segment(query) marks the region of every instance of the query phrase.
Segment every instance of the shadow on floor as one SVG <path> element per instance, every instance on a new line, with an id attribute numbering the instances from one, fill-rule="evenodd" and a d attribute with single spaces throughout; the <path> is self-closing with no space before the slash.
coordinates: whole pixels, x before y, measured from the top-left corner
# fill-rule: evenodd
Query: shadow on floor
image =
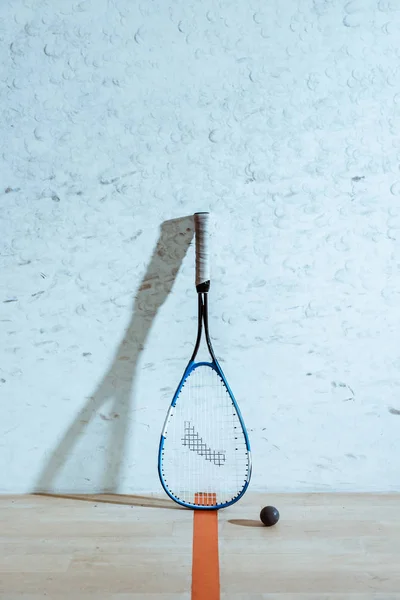
<path id="1" fill-rule="evenodd" d="M 247 527 L 264 527 L 264 525 L 260 522 L 262 521 L 243 519 L 230 519 L 232 520 L 228 520 L 228 523 L 235 525 Z"/>
<path id="2" fill-rule="evenodd" d="M 189 510 L 170 500 L 157 497 L 134 495 L 112 494 L 56 494 L 41 492 L 36 492 L 35 495 L 37 496 L 53 498 L 77 500 L 93 503 L 103 503 L 123 505 L 157 508 L 180 510 Z"/>

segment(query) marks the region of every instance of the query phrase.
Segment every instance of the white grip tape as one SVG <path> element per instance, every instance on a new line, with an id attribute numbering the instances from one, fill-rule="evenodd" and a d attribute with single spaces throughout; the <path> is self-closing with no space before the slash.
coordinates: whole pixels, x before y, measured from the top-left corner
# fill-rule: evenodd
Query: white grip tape
<path id="1" fill-rule="evenodd" d="M 210 269 L 209 246 L 209 213 L 194 213 L 195 228 L 196 254 L 196 286 L 210 280 Z"/>

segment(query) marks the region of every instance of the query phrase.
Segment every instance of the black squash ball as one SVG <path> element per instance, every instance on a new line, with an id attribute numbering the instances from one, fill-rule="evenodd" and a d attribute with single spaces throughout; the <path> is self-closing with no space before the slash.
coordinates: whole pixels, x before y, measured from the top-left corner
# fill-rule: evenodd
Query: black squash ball
<path id="1" fill-rule="evenodd" d="M 270 506 L 266 506 L 261 510 L 260 515 L 260 519 L 264 525 L 269 527 L 274 525 L 278 522 L 280 515 L 279 516 L 279 512 L 276 507 Z"/>

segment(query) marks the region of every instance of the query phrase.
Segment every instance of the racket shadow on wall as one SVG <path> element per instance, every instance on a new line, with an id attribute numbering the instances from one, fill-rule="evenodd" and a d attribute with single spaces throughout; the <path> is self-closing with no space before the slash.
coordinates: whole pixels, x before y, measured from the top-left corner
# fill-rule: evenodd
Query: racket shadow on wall
<path id="1" fill-rule="evenodd" d="M 146 341 L 157 313 L 171 291 L 181 264 L 193 239 L 194 232 L 193 215 L 166 221 L 162 223 L 159 237 L 148 267 L 135 296 L 131 320 L 109 368 L 98 385 L 65 433 L 39 474 L 35 487 L 36 493 L 58 490 L 71 489 L 71 473 L 68 485 L 63 485 L 62 474 L 71 455 L 75 455 L 90 422 L 99 417 L 107 421 L 107 441 L 104 445 L 104 463 L 99 488 L 104 492 L 117 493 L 120 480 L 122 463 L 125 455 L 129 421 L 132 416 L 134 398 L 133 398 L 135 379 L 141 355 L 144 349 Z M 99 438 L 95 436 L 96 447 L 84 447 L 84 456 L 74 456 L 74 468 L 78 473 L 79 481 L 90 479 L 90 463 L 98 463 L 102 458 L 98 450 Z M 86 464 L 88 472 L 84 473 Z M 102 414 L 102 410 L 108 415 Z"/>

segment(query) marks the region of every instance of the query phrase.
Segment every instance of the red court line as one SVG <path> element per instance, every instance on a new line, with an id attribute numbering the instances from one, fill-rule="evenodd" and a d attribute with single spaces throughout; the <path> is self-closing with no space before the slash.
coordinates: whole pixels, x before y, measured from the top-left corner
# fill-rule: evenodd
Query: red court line
<path id="1" fill-rule="evenodd" d="M 219 556 L 218 547 L 218 510 L 195 510 L 193 524 L 193 543 L 192 566 L 192 600 L 220 600 Z M 216 504 L 216 494 L 206 494 L 198 493 L 195 498 L 196 504 Z"/>

